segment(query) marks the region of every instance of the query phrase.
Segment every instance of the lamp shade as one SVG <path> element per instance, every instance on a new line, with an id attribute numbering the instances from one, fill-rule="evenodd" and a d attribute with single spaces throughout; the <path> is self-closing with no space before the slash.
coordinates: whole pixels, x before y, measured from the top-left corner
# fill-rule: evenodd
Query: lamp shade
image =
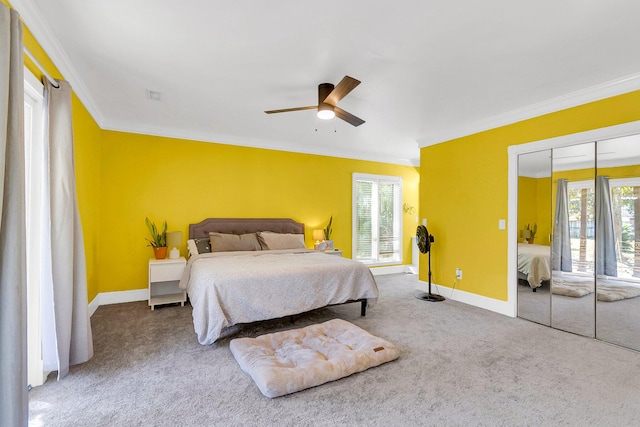
<path id="1" fill-rule="evenodd" d="M 315 241 L 319 241 L 324 240 L 324 230 L 320 229 L 316 229 L 318 230 L 313 230 L 313 238 Z"/>
<path id="2" fill-rule="evenodd" d="M 174 231 L 170 232 L 166 232 L 166 242 L 168 247 L 170 248 L 180 246 L 182 243 L 182 232 L 180 231 Z"/>

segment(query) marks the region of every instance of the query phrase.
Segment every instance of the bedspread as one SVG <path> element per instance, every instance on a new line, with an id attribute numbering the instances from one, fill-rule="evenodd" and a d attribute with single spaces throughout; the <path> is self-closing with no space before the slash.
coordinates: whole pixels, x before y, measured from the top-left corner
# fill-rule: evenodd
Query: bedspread
<path id="1" fill-rule="evenodd" d="M 527 276 L 530 287 L 534 289 L 541 286 L 543 280 L 548 280 L 551 278 L 550 257 L 551 248 L 548 246 L 532 244 L 526 244 L 518 243 L 518 271 Z"/>
<path id="2" fill-rule="evenodd" d="M 368 266 L 353 260 L 309 250 L 294 249 L 244 252 L 221 252 L 196 255 L 190 259 L 180 282 L 180 287 L 187 290 L 193 309 L 194 327 L 200 344 L 211 344 L 217 340 L 224 329 L 237 324 L 277 318 L 301 313 L 333 304 L 343 303 L 351 300 L 366 299 L 370 302 L 377 300 L 378 288 Z"/>

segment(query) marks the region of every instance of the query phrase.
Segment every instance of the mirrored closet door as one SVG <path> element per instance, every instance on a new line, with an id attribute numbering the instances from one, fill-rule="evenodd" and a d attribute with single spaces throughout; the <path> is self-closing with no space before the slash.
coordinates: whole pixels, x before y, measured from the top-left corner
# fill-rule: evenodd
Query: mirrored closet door
<path id="1" fill-rule="evenodd" d="M 520 154 L 518 164 L 518 313 L 519 317 L 566 331 L 598 339 L 640 351 L 640 135 L 625 137 L 560 147 L 543 152 Z"/>
<path id="2" fill-rule="evenodd" d="M 551 149 L 520 155 L 518 159 L 518 228 L 519 232 L 518 249 L 518 281 L 517 304 L 518 316 L 534 322 L 549 326 L 551 321 L 550 278 L 549 260 L 551 255 L 550 237 L 551 229 Z"/>
<path id="3" fill-rule="evenodd" d="M 552 270 L 551 293 L 551 327 L 590 337 L 595 337 L 595 235 L 595 200 L 596 142 L 552 149 L 552 190 L 553 234 L 551 266 Z"/>
<path id="4" fill-rule="evenodd" d="M 635 349 L 640 351 L 640 135 L 634 135 L 629 137 L 598 141 L 597 154 L 597 187 L 596 202 L 600 213 L 597 231 L 596 298 L 596 337 L 608 342 Z"/>

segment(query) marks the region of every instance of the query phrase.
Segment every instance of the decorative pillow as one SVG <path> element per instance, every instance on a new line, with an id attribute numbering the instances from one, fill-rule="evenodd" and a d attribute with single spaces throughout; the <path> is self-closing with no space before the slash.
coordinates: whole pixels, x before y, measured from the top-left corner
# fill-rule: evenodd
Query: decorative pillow
<path id="1" fill-rule="evenodd" d="M 215 232 L 210 232 L 211 252 L 238 251 L 253 251 L 262 249 L 257 237 L 256 233 L 249 233 L 240 235 L 219 233 Z"/>
<path id="2" fill-rule="evenodd" d="M 265 232 L 257 232 L 258 238 L 263 249 L 275 250 L 288 249 L 294 249 L 305 248 L 304 235 L 302 234 L 285 234 L 263 231 Z"/>
<path id="3" fill-rule="evenodd" d="M 209 239 L 194 239 L 194 241 L 198 250 L 198 254 L 207 253 L 212 252 L 210 243 Z"/>
<path id="4" fill-rule="evenodd" d="M 212 252 L 211 251 L 209 239 L 188 239 L 187 242 L 187 246 L 190 256 L 198 255 L 199 254 Z"/>

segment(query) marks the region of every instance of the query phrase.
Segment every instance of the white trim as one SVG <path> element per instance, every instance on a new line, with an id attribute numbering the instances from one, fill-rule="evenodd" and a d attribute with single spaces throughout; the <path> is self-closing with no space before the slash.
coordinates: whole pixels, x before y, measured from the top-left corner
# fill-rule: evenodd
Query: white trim
<path id="1" fill-rule="evenodd" d="M 101 305 L 106 305 L 142 301 L 148 300 L 148 288 L 144 288 L 140 289 L 125 291 L 119 291 L 99 293 L 88 305 L 89 311 L 89 316 L 92 316 Z M 386 275 L 402 273 L 409 273 L 410 265 L 396 265 L 398 266 L 384 267 L 369 268 L 374 276 Z"/>
<path id="2" fill-rule="evenodd" d="M 609 181 L 610 187 L 619 187 L 628 186 L 633 187 L 640 186 L 640 178 L 636 177 L 632 177 L 630 178 L 620 178 L 610 179 Z"/>
<path id="3" fill-rule="evenodd" d="M 640 133 L 640 120 L 622 124 L 548 139 L 524 144 L 509 146 L 508 151 L 508 271 L 507 275 L 508 297 L 508 310 L 513 313 L 514 318 L 517 313 L 517 239 L 518 235 L 517 224 L 518 156 L 522 154 L 572 145 L 627 136 Z"/>
<path id="4" fill-rule="evenodd" d="M 415 274 L 415 273 L 411 271 L 412 265 L 393 265 L 395 266 L 374 267 L 370 267 L 370 270 L 373 276 L 377 276 L 406 273 Z"/>
<path id="5" fill-rule="evenodd" d="M 139 289 L 126 291 L 119 291 L 100 293 L 88 304 L 90 317 L 96 311 L 99 306 L 106 305 L 148 300 L 148 288 Z"/>
<path id="6" fill-rule="evenodd" d="M 408 166 L 419 166 L 419 150 L 417 158 L 410 158 L 390 157 L 385 154 L 358 152 L 345 149 L 336 150 L 323 147 L 303 147 L 298 144 L 281 141 L 277 141 L 210 132 L 169 127 L 151 126 L 116 120 L 107 120 L 99 126 L 104 130 L 180 139 L 195 141 L 265 149 L 331 157 L 370 161 Z"/>
<path id="7" fill-rule="evenodd" d="M 499 115 L 484 119 L 465 126 L 459 126 L 453 131 L 447 131 L 417 140 L 418 146 L 422 148 L 481 132 L 533 118 L 607 98 L 635 91 L 640 89 L 640 72 L 576 91 Z"/>
<path id="8" fill-rule="evenodd" d="M 441 295 L 447 299 L 449 299 L 491 311 L 504 315 L 512 317 L 516 316 L 511 312 L 511 307 L 508 301 L 503 301 L 463 291 L 432 283 L 432 293 Z M 419 281 L 418 286 L 418 290 L 421 292 L 428 292 L 428 283 L 423 281 Z"/>
<path id="9" fill-rule="evenodd" d="M 74 92 L 82 102 L 97 123 L 101 128 L 104 121 L 104 117 L 83 81 L 47 23 L 42 13 L 35 2 L 28 0 L 11 0 L 12 7 L 19 12 L 23 21 L 43 49 L 67 81 L 71 84 Z"/>

